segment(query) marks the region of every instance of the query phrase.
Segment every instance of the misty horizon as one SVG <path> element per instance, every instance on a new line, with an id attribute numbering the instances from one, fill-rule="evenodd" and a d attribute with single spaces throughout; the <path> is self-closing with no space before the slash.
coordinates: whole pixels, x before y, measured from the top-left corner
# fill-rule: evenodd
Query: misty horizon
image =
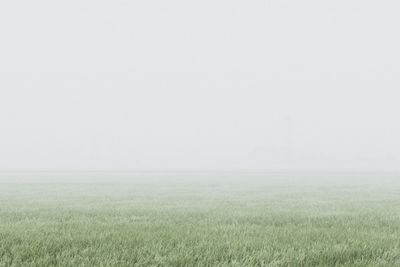
<path id="1" fill-rule="evenodd" d="M 1 2 L 0 7 L 0 58 L 0 171 L 38 171 L 42 170 L 165 171 L 171 170 L 208 171 L 400 171 L 400 126 L 399 85 L 400 39 L 396 33 L 400 20 L 397 10 L 400 6 L 398 1 L 336 1 L 332 2 L 264 1 L 205 1 L 194 3 L 176 0 L 166 2 L 140 1 L 73 1 L 64 2 L 44 1 Z"/>

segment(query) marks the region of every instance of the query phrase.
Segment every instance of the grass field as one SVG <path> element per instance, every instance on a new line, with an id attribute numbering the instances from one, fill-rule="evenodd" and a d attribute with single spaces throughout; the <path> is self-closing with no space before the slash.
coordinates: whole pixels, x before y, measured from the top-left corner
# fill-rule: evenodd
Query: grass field
<path id="1" fill-rule="evenodd" d="M 3 174 L 0 178 L 0 266 L 400 266 L 400 177 L 385 175 L 228 175 L 172 174 L 168 175 L 146 174 Z"/>

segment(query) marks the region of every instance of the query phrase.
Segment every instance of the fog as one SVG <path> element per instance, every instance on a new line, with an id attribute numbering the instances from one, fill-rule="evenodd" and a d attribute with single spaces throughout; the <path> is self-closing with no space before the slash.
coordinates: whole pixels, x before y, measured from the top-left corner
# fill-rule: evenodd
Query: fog
<path id="1" fill-rule="evenodd" d="M 309 170 L 358 171 L 397 171 L 400 165 L 400 90 L 400 38 L 398 34 L 400 3 L 394 0 L 369 1 L 365 0 L 309 1 L 287 0 L 236 0 L 170 1 L 72 0 L 66 1 L 40 0 L 34 1 L 0 1 L 0 170 L 150 170 L 154 171 L 171 170 L 286 171 Z"/>

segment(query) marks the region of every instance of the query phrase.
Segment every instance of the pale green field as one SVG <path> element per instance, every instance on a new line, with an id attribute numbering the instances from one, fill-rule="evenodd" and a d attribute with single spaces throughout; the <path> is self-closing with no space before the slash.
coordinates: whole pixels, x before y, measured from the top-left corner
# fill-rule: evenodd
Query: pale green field
<path id="1" fill-rule="evenodd" d="M 400 177 L 383 175 L 368 176 L 364 175 L 331 176 L 301 175 L 187 175 L 79 174 L 3 174 L 0 178 L 0 266 L 400 266 Z"/>

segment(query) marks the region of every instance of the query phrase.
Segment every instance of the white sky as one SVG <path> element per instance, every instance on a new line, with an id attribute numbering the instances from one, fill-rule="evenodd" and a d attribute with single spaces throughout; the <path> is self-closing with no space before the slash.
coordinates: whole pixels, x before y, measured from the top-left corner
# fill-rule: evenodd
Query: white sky
<path id="1" fill-rule="evenodd" d="M 391 170 L 400 169 L 400 1 L 337 0 L 333 1 L 302 0 L 209 0 L 195 1 L 181 0 L 137 1 L 105 0 L 5 0 L 0 2 L 0 170 L 84 169 L 91 170 L 301 170 Z"/>

